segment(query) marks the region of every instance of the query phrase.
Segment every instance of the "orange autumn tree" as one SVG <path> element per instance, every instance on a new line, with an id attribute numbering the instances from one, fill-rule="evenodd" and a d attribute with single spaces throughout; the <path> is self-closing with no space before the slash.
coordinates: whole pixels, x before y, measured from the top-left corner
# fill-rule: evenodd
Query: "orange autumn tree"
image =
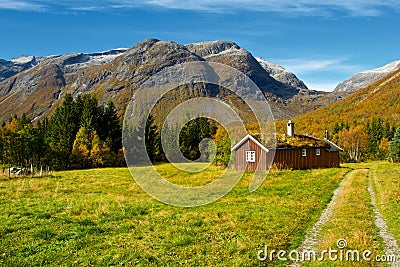
<path id="1" fill-rule="evenodd" d="M 359 125 L 352 127 L 348 130 L 346 129 L 342 130 L 339 134 L 339 138 L 338 143 L 344 150 L 345 160 L 348 161 L 353 161 L 360 162 L 363 156 L 367 150 L 369 145 L 369 140 L 368 135 L 365 130 L 363 125 Z"/>

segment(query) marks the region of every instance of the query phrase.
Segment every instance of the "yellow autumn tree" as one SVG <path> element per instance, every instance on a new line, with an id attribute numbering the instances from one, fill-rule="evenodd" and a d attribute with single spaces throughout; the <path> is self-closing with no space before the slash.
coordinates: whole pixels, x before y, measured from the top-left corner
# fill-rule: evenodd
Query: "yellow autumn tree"
<path id="1" fill-rule="evenodd" d="M 106 142 L 101 141 L 99 136 L 94 131 L 92 143 L 92 148 L 90 151 L 90 155 L 89 159 L 93 167 L 102 167 L 111 166 L 115 157 L 114 154 L 109 147 Z"/>
<path id="2" fill-rule="evenodd" d="M 386 138 L 382 138 L 381 142 L 380 143 L 379 148 L 383 154 L 383 157 L 386 158 L 388 157 L 388 153 L 390 144 L 390 141 Z"/>
<path id="3" fill-rule="evenodd" d="M 344 153 L 346 157 L 346 160 L 354 161 L 359 162 L 361 161 L 364 154 L 367 151 L 369 143 L 368 135 L 365 130 L 363 125 L 357 125 L 359 126 L 352 127 L 348 130 L 344 129 L 339 133 L 339 137 L 338 144 L 344 149 Z"/>
<path id="4" fill-rule="evenodd" d="M 89 158 L 90 156 L 90 152 L 92 144 L 92 133 L 85 128 L 86 127 L 81 127 L 77 133 L 73 146 L 73 147 L 70 159 L 71 159 L 71 167 L 74 168 L 87 168 L 91 167 L 91 163 Z"/>

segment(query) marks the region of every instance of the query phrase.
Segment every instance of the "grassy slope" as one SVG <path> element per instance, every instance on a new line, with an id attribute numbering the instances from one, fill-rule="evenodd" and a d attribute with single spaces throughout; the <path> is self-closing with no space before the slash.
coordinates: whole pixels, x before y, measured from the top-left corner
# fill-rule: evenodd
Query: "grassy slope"
<path id="1" fill-rule="evenodd" d="M 360 122 L 368 120 L 373 117 L 380 118 L 391 121 L 400 122 L 400 116 L 399 112 L 400 108 L 400 69 L 367 87 L 351 95 L 340 101 L 338 101 L 327 106 L 297 117 L 293 120 L 296 124 L 296 131 L 299 133 L 308 133 L 319 137 L 323 137 L 326 129 L 332 131 L 336 122 L 342 121 L 352 123 L 356 120 Z M 285 132 L 283 121 L 277 123 L 278 130 Z"/>
<path id="2" fill-rule="evenodd" d="M 142 191 L 133 181 L 127 169 L 110 169 L 58 172 L 53 177 L 43 178 L 22 178 L 14 179 L 0 178 L 0 265 L 15 266 L 28 265 L 32 266 L 47 265 L 57 266 L 86 265 L 117 265 L 121 264 L 139 266 L 159 265 L 168 266 L 186 265 L 197 266 L 258 266 L 257 251 L 266 245 L 276 249 L 292 249 L 297 247 L 303 238 L 305 233 L 318 218 L 323 209 L 327 204 L 347 169 L 335 169 L 300 171 L 287 171 L 269 176 L 263 186 L 253 193 L 247 192 L 250 176 L 246 175 L 236 188 L 223 198 L 212 204 L 195 208 L 179 208 L 165 205 L 154 200 Z M 170 165 L 161 165 L 160 170 L 166 172 L 172 172 Z M 187 184 L 187 179 L 183 177 L 183 184 Z M 215 176 L 220 172 L 216 169 Z"/>

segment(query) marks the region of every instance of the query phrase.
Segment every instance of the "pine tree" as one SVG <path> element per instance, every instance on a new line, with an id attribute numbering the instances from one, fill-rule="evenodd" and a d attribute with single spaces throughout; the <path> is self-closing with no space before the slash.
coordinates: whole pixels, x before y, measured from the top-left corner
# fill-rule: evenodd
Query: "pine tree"
<path id="1" fill-rule="evenodd" d="M 182 152 L 185 157 L 191 160 L 195 160 L 200 159 L 201 155 L 199 147 L 200 143 L 203 139 L 210 138 L 215 134 L 216 130 L 216 126 L 210 122 L 208 118 L 202 117 L 198 117 L 189 121 L 182 129 L 179 136 L 180 148 Z"/>
<path id="2" fill-rule="evenodd" d="M 161 131 L 166 133 L 163 137 L 162 143 L 162 147 L 163 155 L 165 154 L 163 161 L 166 161 L 167 159 L 171 162 L 177 162 L 179 157 L 179 153 L 178 152 L 179 150 L 173 148 L 179 147 L 179 142 L 175 142 L 174 138 L 172 137 L 180 135 L 178 133 L 179 129 L 178 125 L 173 125 L 169 126 L 167 122 L 162 126 L 166 128 Z"/>
<path id="3" fill-rule="evenodd" d="M 377 118 L 372 118 L 370 125 L 369 123 L 369 128 L 367 132 L 368 134 L 369 139 L 369 143 L 368 152 L 369 158 L 375 160 L 382 159 L 383 155 L 380 151 L 379 146 L 383 137 L 384 137 L 384 133 L 383 128 L 384 128 L 382 120 L 380 118 L 376 119 Z"/>
<path id="4" fill-rule="evenodd" d="M 1 126 L 0 129 L 0 165 L 5 165 L 5 160 L 4 156 L 5 152 L 4 147 L 5 149 L 4 136 L 4 126 Z"/>
<path id="5" fill-rule="evenodd" d="M 65 169 L 70 167 L 70 159 L 69 159 L 77 132 L 79 128 L 79 120 L 76 119 L 79 118 L 79 114 L 77 114 L 72 96 L 68 93 L 64 98 L 61 106 L 57 107 L 54 114 L 51 118 L 49 124 L 48 140 L 52 153 L 51 159 L 55 168 Z"/>
<path id="6" fill-rule="evenodd" d="M 107 144 L 114 153 L 118 152 L 118 150 L 122 148 L 122 129 L 120 120 L 118 116 L 116 108 L 113 102 L 110 100 L 105 108 L 103 113 L 102 118 L 99 123 L 98 129 L 98 133 L 101 139 L 101 140 L 105 140 Z"/>
<path id="7" fill-rule="evenodd" d="M 145 138 L 146 150 L 151 162 L 159 161 L 162 151 L 161 145 L 160 134 L 156 125 L 155 124 L 153 116 L 150 113 L 146 123 L 145 132 Z"/>
<path id="8" fill-rule="evenodd" d="M 388 140 L 392 140 L 394 137 L 396 130 L 395 126 L 393 124 L 390 130 L 389 137 L 388 135 Z"/>
<path id="9" fill-rule="evenodd" d="M 390 124 L 387 120 L 383 125 L 382 134 L 383 138 L 389 139 L 393 138 L 390 136 L 391 134 L 390 132 L 391 128 Z"/>
<path id="10" fill-rule="evenodd" d="M 103 112 L 102 108 L 98 106 L 98 102 L 95 96 L 94 96 L 90 94 L 86 94 L 82 96 L 82 110 L 80 116 L 80 126 L 85 128 L 91 131 L 98 129 L 99 124 L 102 119 L 102 112 Z M 76 107 L 77 110 L 80 107 Z"/>
<path id="11" fill-rule="evenodd" d="M 231 143 L 229 138 L 228 137 L 224 137 L 216 141 L 216 147 L 217 149 L 215 163 L 217 166 L 220 165 L 227 166 L 229 162 L 231 154 Z"/>
<path id="12" fill-rule="evenodd" d="M 400 162 L 400 128 L 398 128 L 395 133 L 393 138 L 391 142 L 390 142 L 388 154 L 389 161 L 394 162 Z"/>

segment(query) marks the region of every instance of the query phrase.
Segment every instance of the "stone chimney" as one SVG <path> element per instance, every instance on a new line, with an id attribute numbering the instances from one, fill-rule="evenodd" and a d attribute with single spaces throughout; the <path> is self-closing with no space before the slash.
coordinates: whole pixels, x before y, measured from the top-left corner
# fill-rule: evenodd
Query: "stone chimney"
<path id="1" fill-rule="evenodd" d="M 295 135 L 294 130 L 294 121 L 293 123 L 290 119 L 287 124 L 287 135 L 293 137 Z"/>

